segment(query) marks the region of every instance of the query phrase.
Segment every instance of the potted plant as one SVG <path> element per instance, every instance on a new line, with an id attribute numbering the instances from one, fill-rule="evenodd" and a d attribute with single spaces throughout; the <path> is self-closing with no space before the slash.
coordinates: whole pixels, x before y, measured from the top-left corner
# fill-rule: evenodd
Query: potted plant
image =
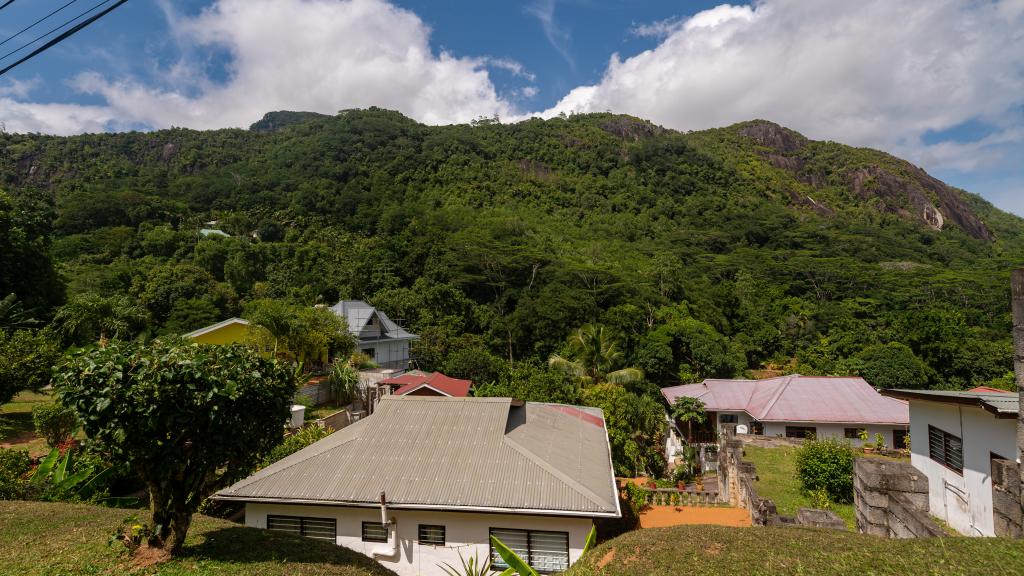
<path id="1" fill-rule="evenodd" d="M 858 437 L 862 443 L 862 448 L 865 453 L 869 453 L 873 452 L 874 448 L 873 446 L 869 444 L 869 436 L 866 429 L 860 429 L 858 432 Z"/>

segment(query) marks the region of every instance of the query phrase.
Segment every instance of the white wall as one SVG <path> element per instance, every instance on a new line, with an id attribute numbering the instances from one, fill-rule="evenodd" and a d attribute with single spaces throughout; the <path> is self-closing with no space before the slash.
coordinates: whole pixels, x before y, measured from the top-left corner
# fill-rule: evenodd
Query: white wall
<path id="1" fill-rule="evenodd" d="M 881 433 L 887 448 L 894 448 L 893 431 L 897 429 L 904 430 L 904 426 L 862 424 L 850 423 L 812 423 L 790 422 L 769 422 L 764 424 L 766 436 L 785 436 L 785 428 L 789 426 L 816 427 L 816 437 L 820 439 L 829 438 L 845 439 L 845 428 L 866 428 L 868 435 L 868 444 L 874 444 L 876 433 Z M 859 446 L 864 443 L 859 439 L 849 439 L 852 445 Z"/>
<path id="2" fill-rule="evenodd" d="M 995 453 L 1005 458 L 1014 459 L 1019 458 L 1015 440 L 1016 419 L 999 419 L 979 408 L 916 400 L 910 400 L 912 465 L 929 478 L 929 506 L 931 514 L 941 519 L 961 533 L 972 536 L 994 536 L 990 453 Z M 964 470 L 962 475 L 931 459 L 929 455 L 928 429 L 930 425 L 961 438 L 963 443 Z"/>
<path id="3" fill-rule="evenodd" d="M 408 362 L 409 358 L 409 340 L 379 340 L 370 342 L 362 342 L 357 345 L 357 348 L 362 351 L 372 348 L 374 351 L 373 360 L 382 366 L 391 367 L 390 363 L 399 362 Z"/>
<path id="4" fill-rule="evenodd" d="M 480 560 L 485 560 L 489 553 L 489 529 L 494 528 L 524 529 L 569 532 L 570 562 L 575 562 L 580 556 L 592 524 L 591 519 L 585 518 L 496 514 L 458 513 L 454 512 L 393 510 L 388 513 L 396 522 L 400 545 L 397 557 L 378 557 L 377 561 L 402 576 L 428 575 L 433 576 L 446 576 L 436 564 L 444 562 L 460 567 L 459 552 L 467 559 L 476 552 Z M 308 506 L 248 503 L 246 507 L 246 526 L 266 528 L 266 515 L 288 515 L 337 519 L 337 543 L 372 557 L 371 552 L 377 548 L 390 548 L 395 531 L 390 532 L 391 543 L 387 544 L 361 541 L 362 522 L 380 522 L 380 509 L 325 506 Z M 419 524 L 445 525 L 446 529 L 446 547 L 421 545 L 417 542 Z"/>

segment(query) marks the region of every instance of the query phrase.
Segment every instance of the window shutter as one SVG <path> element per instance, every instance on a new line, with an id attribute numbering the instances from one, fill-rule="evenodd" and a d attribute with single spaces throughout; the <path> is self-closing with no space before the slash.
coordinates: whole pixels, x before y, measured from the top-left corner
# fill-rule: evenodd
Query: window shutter
<path id="1" fill-rule="evenodd" d="M 568 534 L 563 532 L 530 532 L 529 542 L 531 553 L 531 566 L 539 572 L 560 572 L 568 569 L 569 565 L 568 540 Z"/>

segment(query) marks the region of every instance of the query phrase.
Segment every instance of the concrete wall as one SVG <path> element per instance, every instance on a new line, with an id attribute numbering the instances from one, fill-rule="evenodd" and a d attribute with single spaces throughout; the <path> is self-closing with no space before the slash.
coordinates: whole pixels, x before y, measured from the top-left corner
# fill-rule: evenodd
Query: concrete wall
<path id="1" fill-rule="evenodd" d="M 909 538 L 943 536 L 943 531 L 932 519 L 928 513 L 929 483 L 926 475 L 905 462 L 864 457 L 855 459 L 854 470 L 854 504 L 857 529 L 862 533 L 891 538 Z"/>
<path id="2" fill-rule="evenodd" d="M 1003 459 L 998 459 L 993 462 L 992 470 L 994 531 L 996 536 L 1012 537 L 1019 538 L 1024 536 L 1024 513 L 1022 513 L 1019 469 L 1016 462 Z"/>
<path id="3" fill-rule="evenodd" d="M 445 562 L 460 567 L 459 552 L 467 559 L 476 553 L 480 560 L 487 559 L 489 552 L 489 529 L 494 528 L 525 529 L 568 532 L 570 563 L 575 562 L 580 557 L 592 524 L 591 519 L 583 518 L 497 514 L 459 513 L 455 512 L 392 510 L 388 513 L 396 522 L 399 544 L 398 555 L 376 558 L 380 563 L 402 576 L 446 576 L 437 563 Z M 390 544 L 361 541 L 362 522 L 380 522 L 380 509 L 325 506 L 309 506 L 248 503 L 246 507 L 245 522 L 249 527 L 266 528 L 266 515 L 287 515 L 337 519 L 337 544 L 371 556 L 372 551 L 383 548 L 389 549 L 395 535 L 394 528 L 389 532 Z M 444 547 L 420 545 L 418 541 L 418 524 L 444 525 L 446 529 L 446 543 Z"/>
<path id="4" fill-rule="evenodd" d="M 893 431 L 897 429 L 904 430 L 906 426 L 878 425 L 868 425 L 852 423 L 828 423 L 772 422 L 764 424 L 764 436 L 785 436 L 785 426 L 793 426 L 816 427 L 816 435 L 818 439 L 832 438 L 845 439 L 845 428 L 866 428 L 869 436 L 868 443 L 873 445 L 876 433 L 882 433 L 887 448 L 893 448 Z M 851 445 L 860 446 L 864 443 L 859 439 L 850 439 Z"/>
<path id="5" fill-rule="evenodd" d="M 927 476 L 929 484 L 929 510 L 932 515 L 941 519 L 960 533 L 971 536 L 995 536 L 991 474 L 991 453 L 1010 459 L 1018 458 L 1015 436 L 1016 432 L 1016 421 L 1012 419 L 999 419 L 979 408 L 915 400 L 910 401 L 911 428 L 911 464 Z M 929 424 L 961 438 L 963 442 L 964 470 L 958 473 L 931 459 L 929 455 L 928 430 Z"/>

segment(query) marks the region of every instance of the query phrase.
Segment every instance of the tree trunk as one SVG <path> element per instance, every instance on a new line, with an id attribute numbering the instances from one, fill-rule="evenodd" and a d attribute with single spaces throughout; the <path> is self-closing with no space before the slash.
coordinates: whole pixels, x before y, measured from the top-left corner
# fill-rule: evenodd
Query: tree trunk
<path id="1" fill-rule="evenodd" d="M 174 490 L 164 484 L 149 483 L 153 527 L 154 531 L 149 542 L 150 547 L 161 548 L 171 555 L 177 555 L 182 549 L 191 521 L 192 514 L 188 509 L 184 495 L 175 496 Z"/>
<path id="2" fill-rule="evenodd" d="M 1018 390 L 1019 398 L 1017 432 L 1017 443 L 1019 451 L 1024 455 L 1024 269 L 1017 269 L 1012 272 L 1011 281 L 1011 294 L 1013 323 L 1014 363 L 1015 382 Z M 1018 465 L 1018 471 L 1021 481 L 1021 490 L 1019 497 L 1022 512 L 1024 512 L 1024 465 Z"/>

